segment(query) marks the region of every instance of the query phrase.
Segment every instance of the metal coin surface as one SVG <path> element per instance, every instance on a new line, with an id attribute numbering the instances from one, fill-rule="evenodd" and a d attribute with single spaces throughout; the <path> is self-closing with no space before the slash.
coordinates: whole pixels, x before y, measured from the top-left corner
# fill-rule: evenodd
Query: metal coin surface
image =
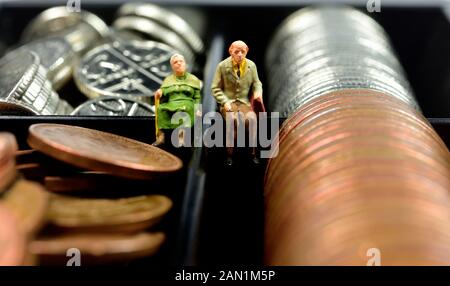
<path id="1" fill-rule="evenodd" d="M 18 227 L 18 223 L 13 214 L 0 201 L 0 266 L 19 266 L 23 264 L 25 259 L 26 253 L 26 239 Z"/>
<path id="2" fill-rule="evenodd" d="M 46 192 L 41 185 L 24 180 L 18 180 L 8 191 L 3 198 L 3 204 L 10 209 L 15 216 L 19 224 L 20 229 L 29 237 L 31 237 L 39 231 L 43 225 L 46 219 L 47 209 L 49 201 L 49 193 Z"/>
<path id="3" fill-rule="evenodd" d="M 55 124 L 35 124 L 30 127 L 29 132 L 28 142 L 31 147 L 49 156 L 81 168 L 94 171 L 102 171 L 122 177 L 135 178 L 151 178 L 157 175 L 161 175 L 177 171 L 182 168 L 182 161 L 173 155 L 159 148 L 134 140 L 124 137 L 100 131 L 79 127 Z"/>
<path id="4" fill-rule="evenodd" d="M 169 211 L 172 206 L 172 201 L 165 196 L 157 195 L 140 196 L 127 198 L 111 199 L 81 198 L 53 194 L 49 211 L 49 222 L 57 227 L 72 230 L 95 231 L 132 232 L 143 230 L 148 228 L 160 221 L 165 214 Z"/>
<path id="5" fill-rule="evenodd" d="M 39 238 L 30 243 L 30 252 L 37 256 L 45 263 L 56 265 L 64 265 L 67 261 L 67 249 L 77 248 L 82 254 L 82 264 L 103 264 L 109 262 L 126 262 L 129 260 L 146 257 L 153 255 L 157 252 L 165 240 L 165 235 L 160 232 L 155 233 L 121 234 L 64 234 Z"/>
<path id="6" fill-rule="evenodd" d="M 153 94 L 161 85 L 165 77 L 171 74 L 170 57 L 177 52 L 168 46 L 160 43 L 148 41 L 142 43 L 138 42 L 133 42 L 125 43 L 116 41 L 98 47 L 86 54 L 77 67 L 74 75 L 77 86 L 87 97 L 94 98 L 105 95 L 108 96 L 116 96 L 140 100 L 149 101 Z"/>
<path id="7" fill-rule="evenodd" d="M 71 115 L 80 116 L 155 116 L 155 107 L 151 105 L 138 101 L 133 100 L 128 98 L 112 97 L 106 96 L 102 96 L 95 99 L 90 100 L 84 103 L 79 106 L 73 111 Z"/>
<path id="8" fill-rule="evenodd" d="M 52 83 L 53 89 L 57 90 L 63 86 L 71 77 L 74 64 L 76 58 L 71 46 L 63 37 L 49 37 L 41 39 L 35 40 L 20 47 L 34 52 L 39 56 L 41 65 L 48 69 L 47 77 Z"/>
<path id="9" fill-rule="evenodd" d="M 177 33 L 180 36 L 189 44 L 190 48 L 198 54 L 204 53 L 204 45 L 201 39 L 188 23 L 181 17 L 171 11 L 150 3 L 127 3 L 119 8 L 118 13 L 117 13 L 119 17 L 124 16 L 139 16 L 147 18 L 153 20 Z"/>

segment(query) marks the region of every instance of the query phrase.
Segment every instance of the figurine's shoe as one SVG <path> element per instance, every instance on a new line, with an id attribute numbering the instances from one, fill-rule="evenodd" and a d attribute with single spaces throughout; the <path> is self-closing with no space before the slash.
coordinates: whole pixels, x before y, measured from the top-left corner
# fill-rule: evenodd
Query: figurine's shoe
<path id="1" fill-rule="evenodd" d="M 252 160 L 255 165 L 259 165 L 260 163 L 260 161 L 258 157 L 254 156 L 252 159 Z"/>
<path id="2" fill-rule="evenodd" d="M 226 166 L 232 167 L 231 166 L 233 165 L 233 161 L 231 157 L 227 157 L 226 162 Z"/>
<path id="3" fill-rule="evenodd" d="M 164 143 L 164 141 L 160 141 L 158 140 L 154 142 L 150 145 L 157 147 L 159 147 L 163 145 Z"/>

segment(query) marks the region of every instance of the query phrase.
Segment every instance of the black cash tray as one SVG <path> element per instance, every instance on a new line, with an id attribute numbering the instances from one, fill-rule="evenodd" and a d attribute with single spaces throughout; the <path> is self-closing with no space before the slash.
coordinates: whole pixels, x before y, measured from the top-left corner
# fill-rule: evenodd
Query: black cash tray
<path id="1" fill-rule="evenodd" d="M 170 215 L 163 223 L 167 224 L 168 241 L 157 256 L 141 263 L 172 266 L 185 265 L 263 265 L 263 235 L 264 215 L 263 184 L 265 161 L 258 167 L 252 166 L 245 152 L 239 152 L 236 166 L 230 169 L 224 166 L 224 148 L 203 148 L 173 150 L 185 161 L 185 167 L 173 185 L 167 190 L 176 204 Z M 419 5 L 414 1 L 382 1 L 381 12 L 371 14 L 386 30 L 401 61 L 424 114 L 449 147 L 450 141 L 450 17 L 444 1 Z M 203 10 L 208 15 L 208 25 L 204 39 L 206 46 L 206 61 L 203 67 L 203 74 L 197 74 L 204 80 L 203 99 L 205 113 L 216 109 L 216 103 L 212 100 L 209 88 L 216 65 L 227 56 L 228 44 L 237 39 L 244 40 L 250 47 L 249 58 L 256 62 L 264 86 L 271 67 L 264 67 L 264 56 L 266 48 L 276 28 L 286 16 L 312 1 L 204 1 L 153 1 L 160 5 L 193 6 Z M 27 128 L 34 123 L 48 122 L 82 126 L 111 132 L 149 143 L 155 140 L 153 118 L 94 117 L 80 117 L 60 116 L 42 117 L 32 116 L 26 117 L 0 116 L 0 130 L 15 133 L 22 148 L 26 148 Z M 31 19 L 41 11 L 52 6 L 65 5 L 67 1 L 11 1 L 3 1 L 0 6 L 0 41 L 8 47 L 16 45 L 22 30 Z M 80 8 L 96 13 L 110 25 L 117 8 L 123 1 L 94 1 L 82 0 Z M 347 1 L 351 4 L 360 3 L 356 7 L 365 11 L 365 1 Z M 72 83 L 62 91 L 77 92 Z"/>

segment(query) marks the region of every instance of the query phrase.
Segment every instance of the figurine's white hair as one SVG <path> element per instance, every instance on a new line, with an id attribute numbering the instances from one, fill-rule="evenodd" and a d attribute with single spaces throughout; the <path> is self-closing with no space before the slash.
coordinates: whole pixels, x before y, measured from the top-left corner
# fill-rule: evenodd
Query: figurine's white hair
<path id="1" fill-rule="evenodd" d="M 173 55 L 172 55 L 170 59 L 170 64 L 172 65 L 174 60 L 176 59 L 174 58 L 182 58 L 184 62 L 185 61 L 186 63 L 186 61 L 183 55 L 177 53 Z"/>

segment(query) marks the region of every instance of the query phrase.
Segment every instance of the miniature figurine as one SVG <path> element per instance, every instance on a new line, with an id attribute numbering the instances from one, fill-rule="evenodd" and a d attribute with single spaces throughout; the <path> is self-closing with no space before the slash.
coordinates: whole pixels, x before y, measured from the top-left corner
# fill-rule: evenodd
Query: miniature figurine
<path id="1" fill-rule="evenodd" d="M 227 130 L 227 138 L 237 138 L 234 136 L 228 136 L 228 132 L 234 132 L 236 136 L 236 115 L 240 113 L 246 118 L 245 125 L 248 132 L 250 140 L 256 140 L 256 128 L 248 128 L 252 123 L 248 124 L 251 119 L 256 121 L 256 117 L 246 116 L 247 112 L 260 111 L 264 111 L 264 107 L 262 99 L 262 84 L 259 79 L 256 66 L 254 62 L 246 58 L 249 48 L 243 41 L 235 41 L 230 45 L 229 50 L 230 57 L 220 62 L 216 70 L 215 76 L 211 87 L 213 95 L 220 106 L 220 111 L 225 120 L 233 120 L 234 130 Z M 233 143 L 227 142 L 227 155 L 226 164 L 230 167 L 233 163 L 232 157 L 233 153 Z M 252 150 L 253 163 L 258 164 L 259 160 L 256 154 L 255 146 Z"/>
<path id="2" fill-rule="evenodd" d="M 201 103 L 201 81 L 194 75 L 186 71 L 186 65 L 185 58 L 179 54 L 175 54 L 170 58 L 170 62 L 173 72 L 173 74 L 165 78 L 160 88 L 154 93 L 156 109 L 156 140 L 152 145 L 157 146 L 164 144 L 166 134 L 187 122 L 180 122 L 175 124 L 171 122 L 172 116 L 177 112 L 184 112 L 188 114 L 190 118 L 189 126 L 183 127 L 192 127 L 195 120 L 194 115 L 201 116 L 201 110 L 195 110 L 196 105 Z M 184 139 L 184 133 L 180 132 L 180 145 L 183 145 Z"/>

